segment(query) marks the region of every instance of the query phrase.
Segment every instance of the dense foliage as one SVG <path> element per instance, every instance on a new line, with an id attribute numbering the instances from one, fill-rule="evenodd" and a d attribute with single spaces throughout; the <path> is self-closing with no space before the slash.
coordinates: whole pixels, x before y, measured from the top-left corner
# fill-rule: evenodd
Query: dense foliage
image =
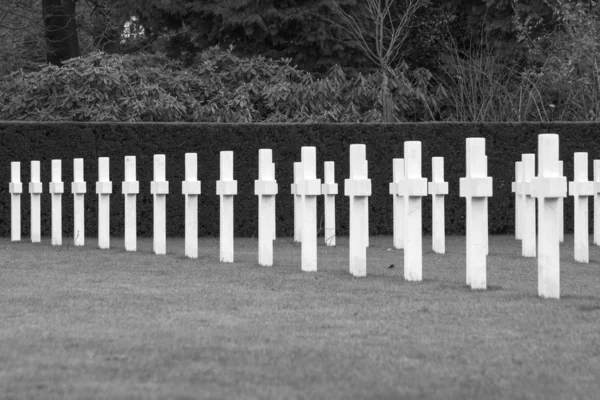
<path id="1" fill-rule="evenodd" d="M 232 0 L 179 0 L 168 2 L 157 0 L 85 0 L 79 3 L 78 19 L 83 57 L 68 60 L 62 68 L 40 64 L 40 44 L 33 39 L 44 31 L 33 22 L 41 11 L 31 8 L 41 2 L 14 1 L 24 14 L 7 13 L 0 2 L 0 21 L 11 29 L 0 28 L 0 37 L 8 39 L 8 46 L 0 50 L 0 119 L 17 120 L 255 122 L 381 122 L 391 94 L 394 110 L 388 121 L 516 121 L 599 120 L 600 116 L 600 9 L 595 1 L 539 0 L 520 2 L 510 0 L 429 2 L 415 17 L 414 27 L 398 59 L 394 60 L 389 76 L 367 61 L 359 46 L 347 41 L 332 19 L 329 0 L 264 1 Z M 16 34 L 20 15 L 31 32 L 20 39 Z M 358 0 L 339 0 L 350 13 L 361 9 Z M 226 51 L 217 46 L 206 47 L 212 42 L 231 43 Z M 125 20 L 130 22 L 126 36 L 120 30 Z M 107 52 L 95 52 L 99 46 Z"/>
<path id="2" fill-rule="evenodd" d="M 110 55 L 99 53 L 71 60 L 62 68 L 49 65 L 35 72 L 19 72 L 11 75 L 0 96 L 0 119 L 13 120 L 138 121 L 255 122 L 374 122 L 380 119 L 378 100 L 380 77 L 376 74 L 364 75 L 348 78 L 340 67 L 334 67 L 325 78 L 319 79 L 290 65 L 290 60 L 271 61 L 261 56 L 242 58 L 215 47 L 201 53 L 193 66 L 187 68 L 163 55 Z M 392 83 L 400 119 L 423 119 L 427 117 L 418 103 L 424 100 L 430 74 L 419 70 L 408 73 L 406 65 L 396 68 L 397 76 Z"/>

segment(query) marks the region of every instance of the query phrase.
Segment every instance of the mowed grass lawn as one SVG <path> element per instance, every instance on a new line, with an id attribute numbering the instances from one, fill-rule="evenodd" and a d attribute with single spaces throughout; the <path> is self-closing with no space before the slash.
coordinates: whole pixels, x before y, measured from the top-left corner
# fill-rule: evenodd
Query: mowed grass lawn
<path id="1" fill-rule="evenodd" d="M 121 238 L 112 238 L 110 250 L 98 250 L 96 240 L 87 238 L 85 248 L 50 246 L 48 237 L 40 244 L 0 240 L 0 399 L 121 399 L 231 399 L 235 398 L 374 399 L 424 398 L 447 399 L 490 398 L 521 399 L 600 399 L 600 248 L 591 245 L 591 263 L 586 265 L 573 262 L 572 235 L 561 247 L 561 300 L 545 300 L 537 297 L 537 260 L 520 258 L 520 243 L 509 236 L 491 236 L 487 291 L 470 291 L 465 285 L 464 237 L 448 237 L 446 256 L 430 252 L 431 237 L 424 237 L 423 283 L 403 281 L 402 251 L 391 249 L 392 237 L 373 237 L 368 252 L 368 277 L 355 279 L 348 274 L 348 238 L 340 238 L 335 249 L 319 244 L 319 272 L 303 273 L 300 269 L 300 248 L 284 237 L 276 240 L 274 267 L 257 266 L 257 239 L 236 239 L 236 263 L 219 264 L 217 239 L 200 239 L 200 255 L 198 260 L 185 259 L 183 239 L 169 239 L 167 256 L 152 255 L 152 239 L 140 239 L 138 253 L 125 253 Z"/>

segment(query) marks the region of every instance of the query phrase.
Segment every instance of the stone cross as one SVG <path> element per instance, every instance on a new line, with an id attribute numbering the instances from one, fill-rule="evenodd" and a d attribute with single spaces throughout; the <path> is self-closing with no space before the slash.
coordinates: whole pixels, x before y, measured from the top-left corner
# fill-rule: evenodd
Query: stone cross
<path id="1" fill-rule="evenodd" d="M 532 180 L 535 176 L 535 154 L 523 154 L 521 164 L 521 176 L 520 180 L 523 186 L 520 202 L 521 206 L 521 223 L 522 257 L 536 257 L 536 249 L 537 245 L 536 238 L 536 208 L 535 199 L 532 194 L 531 184 Z"/>
<path id="2" fill-rule="evenodd" d="M 485 154 L 485 138 L 466 138 L 466 177 L 460 179 L 460 197 L 466 197 L 466 229 L 467 233 L 466 260 L 466 282 L 473 289 L 487 289 L 486 257 L 487 253 L 487 198 L 492 196 L 492 178 L 487 176 L 487 158 Z"/>
<path id="3" fill-rule="evenodd" d="M 255 193 L 258 197 L 259 220 L 258 239 L 259 243 L 258 254 L 258 263 L 262 266 L 273 266 L 273 242 L 275 235 L 274 231 L 275 225 L 275 197 L 278 192 L 278 186 L 275 179 L 274 166 L 272 162 L 272 149 L 259 149 L 259 179 L 255 181 Z"/>
<path id="4" fill-rule="evenodd" d="M 86 183 L 84 180 L 84 159 L 80 158 L 73 159 L 73 181 L 71 184 L 71 191 L 74 197 L 74 229 L 73 233 L 74 237 L 74 246 L 84 246 L 85 240 L 85 228 L 84 230 L 85 216 L 84 200 L 87 189 Z"/>
<path id="5" fill-rule="evenodd" d="M 336 234 L 335 201 L 335 197 L 338 193 L 338 185 L 335 181 L 335 164 L 332 160 L 324 163 L 324 182 L 322 185 L 322 191 L 324 198 L 324 206 L 325 222 L 324 239 L 327 246 L 336 246 Z"/>
<path id="6" fill-rule="evenodd" d="M 197 178 L 197 153 L 185 153 L 185 181 L 182 182 L 182 193 L 185 197 L 185 256 L 189 258 L 198 258 L 198 197 L 201 193 L 201 183 Z"/>
<path id="7" fill-rule="evenodd" d="M 166 196 L 169 192 L 169 183 L 166 179 L 166 159 L 165 155 L 154 155 L 153 160 L 153 181 L 151 181 L 151 194 L 153 194 L 153 250 L 155 254 L 166 254 Z"/>
<path id="8" fill-rule="evenodd" d="M 427 179 L 422 177 L 421 148 L 421 142 L 417 141 L 406 141 L 404 145 L 405 175 L 405 179 L 401 190 L 405 200 L 404 215 L 405 228 L 404 235 L 405 239 L 404 248 L 404 276 L 405 280 L 414 281 L 422 281 L 422 197 L 427 196 Z"/>
<path id="9" fill-rule="evenodd" d="M 370 213 L 369 201 L 369 197 L 366 197 L 366 219 L 367 223 L 366 227 L 364 231 L 365 237 L 365 244 L 367 248 L 370 246 L 370 235 L 369 233 L 370 223 L 369 211 Z M 366 166 L 367 176 L 367 180 L 368 178 L 368 160 L 365 160 Z"/>
<path id="10" fill-rule="evenodd" d="M 393 197 L 393 246 L 397 249 L 404 249 L 404 205 L 405 201 L 401 189 L 404 185 L 405 178 L 404 163 L 404 159 L 399 159 L 393 159 L 393 181 L 389 185 L 389 192 Z"/>
<path id="11" fill-rule="evenodd" d="M 489 214 L 488 210 L 489 208 L 489 203 L 486 198 L 486 200 L 484 203 L 484 210 L 485 208 L 484 214 L 486 217 L 483 222 L 485 235 L 483 235 L 483 237 L 485 248 L 485 252 L 486 256 L 489 255 L 489 221 L 487 217 Z M 488 167 L 487 156 L 485 156 L 484 159 L 484 176 L 488 176 Z"/>
<path id="12" fill-rule="evenodd" d="M 62 169 L 61 160 L 51 160 L 51 181 L 49 184 L 49 192 L 51 195 L 52 221 L 51 219 L 52 229 L 52 245 L 62 245 L 62 193 L 64 193 L 64 184 L 62 181 Z"/>
<path id="13" fill-rule="evenodd" d="M 516 161 L 515 164 L 515 180 L 512 184 L 512 191 L 515 196 L 515 239 L 520 240 L 522 239 L 521 228 L 522 230 L 522 213 L 521 211 L 523 203 L 521 193 L 523 184 L 522 177 L 522 161 Z"/>
<path id="14" fill-rule="evenodd" d="M 600 246 L 600 160 L 594 160 L 593 163 L 594 194 L 594 226 L 593 243 Z"/>
<path id="15" fill-rule="evenodd" d="M 276 197 L 273 197 L 273 205 L 271 209 L 272 215 L 272 231 L 273 241 L 277 240 L 276 239 L 276 219 L 277 221 L 276 214 Z M 271 163 L 271 174 L 274 178 L 275 176 L 275 163 Z"/>
<path id="16" fill-rule="evenodd" d="M 234 263 L 234 196 L 237 195 L 237 181 L 233 179 L 233 151 L 220 151 L 220 179 L 216 184 L 216 192 L 220 197 L 220 261 L 226 263 Z"/>
<path id="17" fill-rule="evenodd" d="M 41 242 L 41 208 L 40 201 L 41 203 L 42 184 L 40 180 L 40 161 L 31 161 L 31 180 L 29 184 L 29 189 L 31 200 L 31 239 L 32 243 Z"/>
<path id="18" fill-rule="evenodd" d="M 367 199 L 371 194 L 371 181 L 368 177 L 366 157 L 366 146 L 363 144 L 352 144 L 350 147 L 350 178 L 345 180 L 344 194 L 349 197 L 350 207 L 350 215 L 349 262 L 349 271 L 353 276 L 362 277 L 366 276 L 366 249 L 367 247 L 365 231 L 368 225 L 367 203 Z"/>
<path id="19" fill-rule="evenodd" d="M 302 196 L 298 194 L 297 187 L 299 182 L 302 181 L 302 162 L 293 162 L 293 175 L 294 183 L 291 184 L 291 192 L 294 197 L 294 242 L 301 242 L 302 238 L 301 230 L 302 228 Z"/>
<path id="20" fill-rule="evenodd" d="M 594 182 L 588 180 L 588 154 L 585 152 L 579 152 L 574 154 L 574 180 L 569 183 L 569 195 L 574 197 L 574 257 L 576 262 L 589 263 L 589 231 L 588 220 L 589 216 L 588 197 L 594 195 Z"/>
<path id="21" fill-rule="evenodd" d="M 436 253 L 445 254 L 445 217 L 444 196 L 449 193 L 448 183 L 444 181 L 444 157 L 432 157 L 432 181 L 428 183 L 429 195 L 432 195 L 432 250 Z"/>
<path id="22" fill-rule="evenodd" d="M 11 162 L 11 181 L 9 184 L 9 191 L 11 194 L 11 241 L 21 241 L 21 195 L 23 190 L 23 186 L 21 182 L 20 171 L 20 162 Z"/>
<path id="23" fill-rule="evenodd" d="M 316 147 L 305 147 L 301 147 L 301 160 L 303 171 L 303 180 L 297 184 L 297 192 L 303 197 L 302 226 L 301 259 L 301 267 L 302 271 L 317 271 L 317 196 L 321 195 L 321 180 L 316 178 Z"/>
<path id="24" fill-rule="evenodd" d="M 538 176 L 532 179 L 531 187 L 533 195 L 538 199 L 538 292 L 541 297 L 560 298 L 560 264 L 559 223 L 560 211 L 557 200 L 566 196 L 567 185 L 565 177 L 560 175 L 558 155 L 559 155 L 559 137 L 555 134 L 540 134 L 538 138 Z"/>
<path id="25" fill-rule="evenodd" d="M 558 227 L 559 235 L 559 240 L 561 243 L 564 242 L 564 199 L 565 198 L 561 197 L 558 199 L 559 215 L 559 229 Z M 563 177 L 564 175 L 564 165 L 563 161 L 559 161 L 559 176 Z"/>
<path id="26" fill-rule="evenodd" d="M 110 249 L 110 195 L 112 192 L 112 182 L 110 181 L 109 168 L 109 157 L 100 157 L 98 160 L 98 180 L 96 183 L 96 192 L 98 196 L 98 245 L 100 249 Z"/>
<path id="27" fill-rule="evenodd" d="M 126 251 L 136 251 L 137 247 L 137 217 L 136 202 L 137 194 L 139 194 L 139 183 L 136 179 L 136 156 L 126 156 L 124 163 L 125 172 L 124 173 L 124 180 L 122 183 L 122 193 L 124 196 L 124 209 L 125 214 L 124 221 L 124 245 Z"/>

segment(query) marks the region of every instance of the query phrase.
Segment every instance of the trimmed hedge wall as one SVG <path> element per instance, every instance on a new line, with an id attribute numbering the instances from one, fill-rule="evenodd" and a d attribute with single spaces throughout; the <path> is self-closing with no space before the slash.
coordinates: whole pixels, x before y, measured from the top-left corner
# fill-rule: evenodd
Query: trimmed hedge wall
<path id="1" fill-rule="evenodd" d="M 153 172 L 153 154 L 167 154 L 167 179 L 170 183 L 170 194 L 167 198 L 167 235 L 184 236 L 184 197 L 181 193 L 181 182 L 184 177 L 184 152 L 197 152 L 202 193 L 199 199 L 199 236 L 217 236 L 219 231 L 219 202 L 215 192 L 215 181 L 219 179 L 219 150 L 234 150 L 234 177 L 238 182 L 238 194 L 235 198 L 235 236 L 252 236 L 257 234 L 257 199 L 254 193 L 254 184 L 258 171 L 258 148 L 272 148 L 279 188 L 277 199 L 277 236 L 293 236 L 293 199 L 290 193 L 294 161 L 299 161 L 301 145 L 317 146 L 319 178 L 323 173 L 323 161 L 336 161 L 336 179 L 340 192 L 336 200 L 338 235 L 348 235 L 348 199 L 344 196 L 343 184 L 349 173 L 349 144 L 366 143 L 373 194 L 369 199 L 371 235 L 392 234 L 392 199 L 388 192 L 388 184 L 392 178 L 392 159 L 403 157 L 403 141 L 421 140 L 423 152 L 423 176 L 431 179 L 431 156 L 445 157 L 445 180 L 449 182 L 450 192 L 446 199 L 446 230 L 448 234 L 464 234 L 465 200 L 457 196 L 459 177 L 465 176 L 465 138 L 470 137 L 485 137 L 489 176 L 493 177 L 494 194 L 489 203 L 489 229 L 492 234 L 506 234 L 514 232 L 514 196 L 511 192 L 511 183 L 514 179 L 514 162 L 520 159 L 521 153 L 537 153 L 537 137 L 539 133 L 551 132 L 561 134 L 560 155 L 565 164 L 565 175 L 572 181 L 574 152 L 585 151 L 589 153 L 589 173 L 592 180 L 592 160 L 600 157 L 600 123 L 421 123 L 395 124 L 193 124 L 171 123 L 40 123 L 0 122 L 0 183 L 0 236 L 10 237 L 10 161 L 21 161 L 21 179 L 25 186 L 22 201 L 22 235 L 28 237 L 30 201 L 27 188 L 30 177 L 30 160 L 40 160 L 44 192 L 42 196 L 42 236 L 51 236 L 50 196 L 48 190 L 51 159 L 61 159 L 65 194 L 63 198 L 63 231 L 65 237 L 73 237 L 73 197 L 70 193 L 70 183 L 73 177 L 73 158 L 84 158 L 87 185 L 85 222 L 87 236 L 97 236 L 97 197 L 95 190 L 98 157 L 110 157 L 113 192 L 111 199 L 111 235 L 123 236 L 123 197 L 120 186 L 124 176 L 124 156 L 137 155 L 137 179 L 141 182 L 138 198 L 138 235 L 152 236 L 152 199 L 150 188 Z M 431 228 L 431 199 L 423 198 L 423 227 L 427 233 Z M 572 232 L 572 200 L 565 200 L 565 229 Z M 319 200 L 319 216 L 324 206 Z"/>

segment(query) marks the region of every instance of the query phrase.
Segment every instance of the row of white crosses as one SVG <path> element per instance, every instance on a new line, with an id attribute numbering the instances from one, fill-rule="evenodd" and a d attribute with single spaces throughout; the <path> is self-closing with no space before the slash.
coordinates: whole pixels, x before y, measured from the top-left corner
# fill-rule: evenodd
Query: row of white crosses
<path id="1" fill-rule="evenodd" d="M 220 197 L 221 205 L 220 212 L 221 230 L 220 258 L 222 262 L 233 262 L 233 198 L 237 193 L 237 181 L 233 180 L 233 152 L 222 151 L 220 155 L 221 159 L 221 180 L 217 181 L 217 193 Z M 198 197 L 201 193 L 201 183 L 197 178 L 197 153 L 185 153 L 185 179 L 182 183 L 182 193 L 185 197 L 185 256 L 192 258 L 198 258 Z M 166 254 L 166 197 L 169 192 L 169 183 L 166 179 L 166 160 L 164 155 L 154 155 L 154 176 L 150 190 L 154 197 L 153 216 L 153 251 L 157 254 Z M 139 183 L 136 179 L 136 156 L 126 156 L 125 161 L 125 179 L 122 183 L 122 192 L 125 197 L 124 243 L 126 251 L 137 251 L 136 197 L 139 192 Z M 98 159 L 98 180 L 96 184 L 96 192 L 98 196 L 98 246 L 102 249 L 110 249 L 110 202 L 109 197 L 112 193 L 112 185 L 109 174 L 109 158 L 102 157 Z M 73 161 L 74 170 L 71 191 L 74 197 L 74 246 L 83 246 L 85 242 L 84 219 L 84 198 L 87 184 L 84 180 L 84 159 L 78 158 Z M 64 191 L 64 184 L 61 180 L 61 160 L 52 160 L 52 180 L 49 185 L 49 191 L 52 195 L 52 245 L 62 245 L 62 195 Z M 42 191 L 42 184 L 40 180 L 40 161 L 32 161 L 29 191 L 31 195 L 31 242 L 41 242 L 40 220 L 40 198 Z M 11 240 L 16 241 L 21 240 L 21 230 L 20 219 L 21 215 L 20 196 L 22 192 L 22 184 L 20 178 L 20 162 L 11 162 L 11 181 L 9 188 L 11 195 Z"/>
<path id="2" fill-rule="evenodd" d="M 515 193 L 515 238 L 522 241 L 522 257 L 536 257 L 535 204 L 535 199 L 532 193 L 531 182 L 535 175 L 535 154 L 523 154 L 521 161 L 515 162 L 515 180 L 512 184 L 512 192 Z M 559 210 L 559 238 L 560 242 L 564 242 L 564 236 L 563 215 L 564 211 L 563 198 L 559 198 L 558 202 Z M 559 161 L 559 175 L 563 177 L 563 161 Z"/>
<path id="3" fill-rule="evenodd" d="M 329 161 L 324 163 L 325 183 L 322 184 L 320 179 L 316 179 L 316 148 L 306 146 L 301 148 L 301 162 L 294 162 L 294 182 L 291 186 L 291 192 L 294 196 L 294 241 L 301 243 L 301 270 L 306 271 L 317 271 L 317 196 L 324 195 L 325 223 L 325 242 L 327 246 L 335 246 L 335 196 L 338 192 L 338 188 L 334 180 L 334 163 Z"/>
<path id="4" fill-rule="evenodd" d="M 448 194 L 448 183 L 443 181 L 443 158 L 433 158 L 433 180 L 428 186 L 427 179 L 421 176 L 421 143 L 417 141 L 409 141 L 404 144 L 404 159 L 394 159 L 393 181 L 390 185 L 390 192 L 393 196 L 394 212 L 393 218 L 394 236 L 394 247 L 404 249 L 404 276 L 407 281 L 422 281 L 422 197 L 428 194 L 433 195 L 433 250 L 439 253 L 445 253 L 444 196 Z M 294 182 L 291 187 L 291 191 L 294 196 L 294 238 L 302 242 L 302 271 L 313 271 L 317 270 L 316 221 L 316 196 L 322 193 L 325 197 L 325 240 L 328 245 L 335 245 L 334 198 L 338 191 L 337 186 L 333 181 L 334 169 L 333 162 L 325 162 L 325 182 L 321 185 L 316 176 L 316 149 L 312 147 L 302 147 L 302 162 L 294 164 Z M 368 177 L 368 162 L 366 158 L 366 145 L 354 144 L 350 146 L 350 178 L 345 180 L 345 195 L 349 197 L 350 218 L 349 269 L 352 276 L 363 277 L 367 275 L 368 220 L 368 198 L 371 194 L 371 181 Z"/>
<path id="5" fill-rule="evenodd" d="M 594 181 L 588 181 L 588 154 L 584 152 L 574 153 L 574 177 L 568 186 L 568 194 L 574 198 L 574 260 L 580 262 L 589 263 L 588 197 L 594 196 L 594 244 L 600 244 L 600 160 L 594 160 L 593 166 L 594 176 Z M 535 176 L 535 154 L 524 154 L 521 161 L 515 162 L 515 182 L 513 182 L 513 191 L 515 195 L 515 238 L 522 240 L 522 256 L 527 257 L 536 257 L 535 204 L 531 183 Z M 559 242 L 564 241 L 564 214 L 563 197 L 558 197 L 557 203 L 558 211 L 558 226 Z M 558 176 L 563 178 L 563 162 L 558 160 Z"/>
<path id="6" fill-rule="evenodd" d="M 440 157 L 432 157 L 432 181 L 427 183 L 425 178 L 421 178 L 421 142 L 405 142 L 404 152 L 406 159 L 393 159 L 393 180 L 390 184 L 390 193 L 393 197 L 393 246 L 398 249 L 405 249 L 406 230 L 413 230 L 414 219 L 412 223 L 406 215 L 411 210 L 404 204 L 413 196 L 413 208 L 418 208 L 419 221 L 421 216 L 420 205 L 420 199 L 428 193 L 432 198 L 432 250 L 437 253 L 445 254 L 445 217 L 444 196 L 448 194 L 448 183 L 444 181 L 444 159 Z M 405 170 L 405 164 L 410 164 L 409 168 Z"/>
<path id="7" fill-rule="evenodd" d="M 555 134 L 541 134 L 538 143 L 538 175 L 534 176 L 535 154 L 523 154 L 521 162 L 516 164 L 516 178 L 513 187 L 516 198 L 516 227 L 517 237 L 523 240 L 523 256 L 532 257 L 536 256 L 535 205 L 534 198 L 538 199 L 538 233 L 537 253 L 538 263 L 538 292 L 541 297 L 560 298 L 560 242 L 564 240 L 564 214 L 563 200 L 567 195 L 567 184 L 563 169 L 563 162 L 558 160 L 559 150 L 559 137 Z M 574 198 L 574 257 L 577 262 L 589 262 L 588 198 L 594 195 L 594 243 L 600 245 L 600 160 L 594 160 L 594 181 L 588 181 L 588 153 L 574 153 L 574 179 L 568 184 L 568 194 Z"/>
<path id="8" fill-rule="evenodd" d="M 317 271 L 317 196 L 323 195 L 325 202 L 325 241 L 328 246 L 335 246 L 335 197 L 339 190 L 334 180 L 334 162 L 325 162 L 325 183 L 316 178 L 316 147 L 302 147 L 300 163 L 294 163 L 294 181 L 291 190 L 294 195 L 295 240 L 302 242 L 302 271 Z M 389 188 L 394 197 L 394 211 L 395 247 L 405 248 L 405 279 L 410 280 L 422 280 L 421 198 L 427 194 L 427 180 L 421 177 L 421 142 L 405 142 L 406 170 L 403 159 L 394 160 L 394 181 Z M 368 178 L 368 165 L 365 145 L 351 145 L 351 178 L 346 180 L 346 195 L 350 197 L 351 252 L 350 271 L 355 276 L 366 276 L 366 249 L 368 245 L 368 198 L 371 194 L 371 184 Z M 271 149 L 260 149 L 259 154 L 259 179 L 255 181 L 255 192 L 259 201 L 259 265 L 273 265 L 273 241 L 275 237 L 275 198 L 278 192 Z M 220 260 L 233 263 L 233 196 L 237 194 L 237 183 L 233 178 L 233 152 L 221 153 L 220 173 L 222 179 L 217 182 L 216 192 L 220 197 Z M 197 154 L 188 152 L 185 156 L 185 179 L 182 183 L 182 193 L 185 197 L 185 256 L 196 259 L 198 253 L 197 232 L 198 197 L 201 193 L 201 183 L 197 178 Z M 169 183 L 166 179 L 166 160 L 164 155 L 154 155 L 154 175 L 150 190 L 154 197 L 153 218 L 153 251 L 157 254 L 166 254 L 166 197 L 169 193 Z M 122 192 L 125 197 L 125 250 L 136 251 L 136 197 L 139 192 L 139 183 L 136 179 L 136 158 L 128 155 L 125 159 L 125 179 L 122 185 Z M 110 199 L 112 188 L 109 173 L 109 158 L 103 157 L 98 160 L 99 164 L 96 191 L 98 195 L 98 244 L 101 249 L 110 248 Z M 443 196 L 448 193 L 448 184 L 443 181 L 443 158 L 433 158 L 434 179 L 429 185 L 429 193 L 433 196 L 434 234 L 433 249 L 438 252 L 445 253 Z M 74 179 L 71 188 L 74 198 L 74 245 L 84 246 L 84 196 L 87 188 L 83 175 L 83 159 L 74 159 Z M 62 244 L 61 209 L 61 195 L 64 191 L 61 175 L 61 160 L 52 160 L 52 181 L 49 189 L 52 194 L 52 244 Z M 32 197 L 32 241 L 40 241 L 40 221 L 39 199 L 42 189 L 39 179 L 39 162 L 35 160 L 32 164 L 32 181 L 29 186 Z M 13 240 L 20 240 L 20 163 L 13 163 L 10 189 L 13 194 Z"/>

